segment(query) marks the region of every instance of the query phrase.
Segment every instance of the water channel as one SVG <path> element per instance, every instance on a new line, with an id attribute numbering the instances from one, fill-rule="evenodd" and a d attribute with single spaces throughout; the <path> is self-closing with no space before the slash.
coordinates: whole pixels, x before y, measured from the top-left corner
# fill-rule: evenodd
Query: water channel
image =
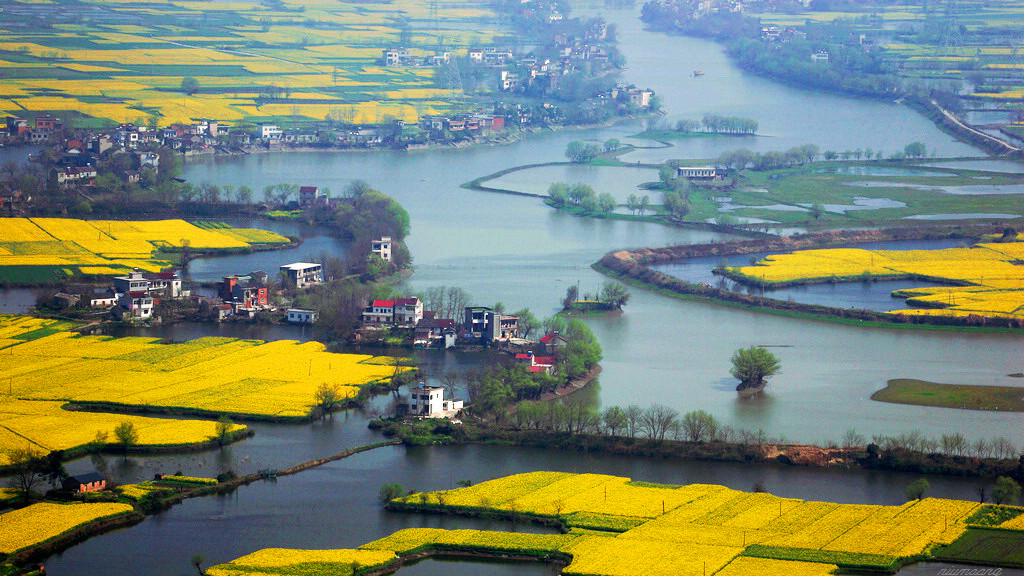
<path id="1" fill-rule="evenodd" d="M 685 411 L 702 408 L 732 427 L 766 430 L 771 436 L 813 442 L 838 439 L 850 427 L 870 436 L 918 430 L 931 438 L 956 430 L 972 440 L 1000 435 L 1024 445 L 1020 415 L 904 406 L 871 402 L 869 396 L 891 378 L 905 377 L 953 383 L 1022 386 L 1007 374 L 1022 371 L 1022 341 L 1018 336 L 859 328 L 825 322 L 793 319 L 677 300 L 635 288 L 624 315 L 587 320 L 604 347 L 603 373 L 592 393 L 600 406 L 661 403 Z M 473 520 L 384 513 L 374 501 L 378 487 L 388 481 L 419 489 L 444 489 L 463 477 L 478 481 L 515 472 L 541 469 L 604 472 L 659 482 L 712 482 L 749 490 L 757 480 L 778 495 L 846 502 L 900 503 L 911 477 L 893 474 L 664 461 L 475 446 L 376 450 L 277 481 L 252 485 L 223 497 L 194 499 L 130 528 L 94 538 L 46 561 L 48 572 L 55 575 L 188 574 L 190 556 L 201 552 L 212 565 L 267 547 L 329 548 L 353 547 L 401 528 L 418 526 L 479 527 Z M 559 160 L 568 141 L 622 138 L 642 130 L 642 121 L 629 121 L 610 127 L 533 134 L 512 145 L 471 149 L 361 154 L 291 153 L 194 160 L 185 167 L 188 181 L 261 187 L 278 182 L 319 185 L 340 191 L 351 179 L 364 179 L 408 208 L 414 228 L 408 240 L 416 271 L 404 286 L 410 292 L 434 285 L 460 285 L 484 305 L 500 301 L 513 310 L 527 305 L 541 318 L 556 311 L 558 300 L 571 284 L 593 291 L 606 279 L 589 268 L 606 251 L 621 248 L 726 240 L 721 234 L 641 223 L 578 218 L 550 210 L 539 199 L 462 190 L 462 182 L 516 165 Z M 953 139 L 910 110 L 895 104 L 805 92 L 744 74 L 711 42 L 644 32 L 633 9 L 604 14 L 617 25 L 630 81 L 659 91 L 670 118 L 698 118 L 706 112 L 754 117 L 765 135 L 742 140 L 709 138 L 675 141 L 670 149 L 636 151 L 624 158 L 653 163 L 668 158 L 708 158 L 739 145 L 766 152 L 811 142 L 835 150 L 870 147 L 890 152 L 921 139 L 940 156 L 979 155 L 978 151 Z M 241 473 L 279 467 L 380 439 L 365 428 L 367 416 L 354 411 L 314 425 L 278 426 L 255 424 L 256 437 L 221 451 L 175 456 L 106 460 L 111 476 L 125 480 L 149 477 L 155 471 L 206 474 L 229 468 Z M 761 400 L 739 401 L 727 372 L 733 350 L 753 344 L 774 345 L 784 367 Z M 243 260 L 211 259 L 192 271 L 204 279 L 274 267 L 277 258 L 266 252 Z M 935 477 L 930 495 L 973 499 L 975 482 Z M 293 329 L 260 331 L 261 338 L 299 337 Z M 326 240 L 315 249 L 342 252 L 345 247 Z M 95 463 L 87 458 L 70 464 L 72 470 L 86 470 Z M 935 574 L 935 567 L 916 567 L 906 573 Z M 865 131 L 865 119 L 888 129 Z M 438 363 L 468 361 L 451 354 Z M 705 77 L 691 78 L 691 70 L 704 69 Z"/>

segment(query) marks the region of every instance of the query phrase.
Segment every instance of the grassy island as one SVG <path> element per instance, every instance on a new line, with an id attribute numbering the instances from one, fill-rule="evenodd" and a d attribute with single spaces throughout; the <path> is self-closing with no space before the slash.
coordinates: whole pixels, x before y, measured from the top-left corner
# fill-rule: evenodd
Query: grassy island
<path id="1" fill-rule="evenodd" d="M 1020 388 L 999 386 L 943 384 L 914 379 L 894 379 L 888 381 L 886 388 L 876 392 L 871 396 L 872 400 L 892 403 L 972 410 L 1024 412 L 1024 389 Z"/>

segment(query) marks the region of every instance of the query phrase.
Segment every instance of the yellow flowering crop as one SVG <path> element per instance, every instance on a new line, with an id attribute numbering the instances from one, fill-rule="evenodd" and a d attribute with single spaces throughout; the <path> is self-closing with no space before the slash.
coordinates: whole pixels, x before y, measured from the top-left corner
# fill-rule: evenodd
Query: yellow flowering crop
<path id="1" fill-rule="evenodd" d="M 116 503 L 88 503 L 66 504 L 39 503 L 0 515 L 0 553 L 9 554 L 60 535 L 78 526 L 96 520 L 132 511 L 131 505 Z"/>
<path id="2" fill-rule="evenodd" d="M 161 479 L 166 481 L 184 483 L 206 485 L 213 485 L 218 483 L 216 479 L 210 478 L 171 475 L 164 475 Z"/>
<path id="3" fill-rule="evenodd" d="M 11 339 L 39 328 L 35 321 L 16 316 L 0 316 L 0 341 L 11 340 L 0 356 L 0 382 L 7 382 L 11 400 L 100 402 L 139 406 L 159 406 L 238 414 L 301 418 L 309 414 L 316 390 L 322 385 L 337 386 L 342 398 L 356 395 L 359 387 L 392 377 L 396 367 L 385 363 L 363 364 L 373 356 L 330 353 L 318 342 L 240 340 L 231 338 L 203 338 L 179 344 L 160 344 L 152 338 L 116 338 L 77 335 L 59 332 L 24 342 Z"/>
<path id="4" fill-rule="evenodd" d="M 87 221 L 63 218 L 0 218 L 0 266 L 29 265 L 75 268 L 86 274 L 117 274 L 136 267 L 150 271 L 158 271 L 170 266 L 172 262 L 156 257 L 159 248 L 180 248 L 187 242 L 194 250 L 246 249 L 255 244 L 280 244 L 289 242 L 288 238 L 267 230 L 225 228 L 205 229 L 181 220 L 147 221 L 128 222 L 120 221 Z"/>
<path id="5" fill-rule="evenodd" d="M 776 576 L 780 575 L 793 576 L 825 576 L 833 574 L 838 568 L 836 565 L 816 563 L 747 557 L 737 557 L 716 574 L 716 576 Z"/>
<path id="6" fill-rule="evenodd" d="M 347 576 L 353 574 L 353 568 L 359 569 L 364 567 L 380 565 L 396 559 L 394 552 L 381 550 L 292 550 L 271 548 L 262 550 L 235 560 L 229 563 L 216 566 L 204 571 L 209 576 L 235 576 L 242 574 L 255 576 L 281 574 L 284 568 L 301 564 L 316 564 L 319 573 L 328 573 L 338 576 Z"/>
<path id="7" fill-rule="evenodd" d="M 938 310 L 900 310 L 893 313 L 913 315 L 941 314 L 1024 317 L 1024 268 L 1014 263 L 1024 259 L 1024 247 L 1021 243 L 983 244 L 968 248 L 954 248 L 939 250 L 870 250 L 851 248 L 808 250 L 769 256 L 755 265 L 730 269 L 754 281 L 778 285 L 796 282 L 845 281 L 860 279 L 866 274 L 872 276 L 922 277 L 965 286 L 921 288 L 900 293 L 912 297 L 911 303 Z"/>
<path id="8" fill-rule="evenodd" d="M 928 498 L 898 506 L 856 505 L 805 501 L 758 493 L 747 493 L 720 486 L 696 484 L 677 487 L 630 482 L 628 478 L 587 474 L 535 472 L 485 482 L 472 487 L 410 496 L 399 500 L 410 505 L 481 508 L 557 516 L 569 525 L 599 527 L 603 532 L 573 529 L 568 535 L 574 538 L 548 550 L 569 553 L 574 558 L 564 573 L 609 576 L 624 574 L 698 574 L 718 572 L 725 575 L 789 573 L 817 576 L 831 573 L 837 563 L 854 561 L 887 570 L 897 559 L 918 557 L 936 544 L 950 543 L 965 531 L 965 521 L 980 505 L 970 502 Z M 366 546 L 371 548 L 393 550 L 400 555 L 422 546 L 481 541 L 436 530 L 423 530 L 415 532 L 404 531 Z M 756 555 L 781 559 L 735 558 L 756 544 Z"/>

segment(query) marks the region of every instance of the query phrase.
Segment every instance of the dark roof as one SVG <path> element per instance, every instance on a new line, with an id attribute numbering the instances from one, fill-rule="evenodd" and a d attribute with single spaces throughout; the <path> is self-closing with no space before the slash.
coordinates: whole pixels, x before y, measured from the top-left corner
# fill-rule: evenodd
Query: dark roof
<path id="1" fill-rule="evenodd" d="M 104 481 L 103 476 L 98 473 L 94 472 L 70 476 L 69 479 L 76 482 L 80 484 L 88 484 L 90 483 Z"/>
<path id="2" fill-rule="evenodd" d="M 300 188 L 300 193 L 310 193 L 315 192 L 319 189 L 315 186 L 303 186 L 301 187 Z"/>
<path id="3" fill-rule="evenodd" d="M 424 328 L 428 329 L 454 327 L 454 321 L 450 319 L 438 319 L 434 318 L 430 319 L 426 319 L 426 318 L 419 321 L 416 328 Z"/>

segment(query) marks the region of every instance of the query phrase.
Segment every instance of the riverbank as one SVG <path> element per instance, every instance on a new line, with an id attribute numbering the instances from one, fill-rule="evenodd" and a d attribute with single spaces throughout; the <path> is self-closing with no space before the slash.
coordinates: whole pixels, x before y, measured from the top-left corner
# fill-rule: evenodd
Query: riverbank
<path id="1" fill-rule="evenodd" d="M 975 238 L 987 233 L 996 233 L 995 228 L 981 227 L 968 228 L 917 227 L 910 228 L 816 232 L 785 237 L 770 237 L 761 239 L 707 244 L 623 250 L 608 253 L 593 265 L 594 270 L 636 286 L 644 287 L 663 294 L 752 310 L 803 318 L 826 320 L 861 326 L 875 327 L 1018 332 L 1024 325 L 1020 319 L 1009 317 L 986 317 L 981 321 L 971 316 L 915 316 L 858 309 L 848 309 L 780 300 L 713 287 L 704 283 L 696 284 L 651 269 L 649 265 L 696 257 L 723 256 L 764 252 L 788 252 L 869 242 L 947 238 Z"/>

